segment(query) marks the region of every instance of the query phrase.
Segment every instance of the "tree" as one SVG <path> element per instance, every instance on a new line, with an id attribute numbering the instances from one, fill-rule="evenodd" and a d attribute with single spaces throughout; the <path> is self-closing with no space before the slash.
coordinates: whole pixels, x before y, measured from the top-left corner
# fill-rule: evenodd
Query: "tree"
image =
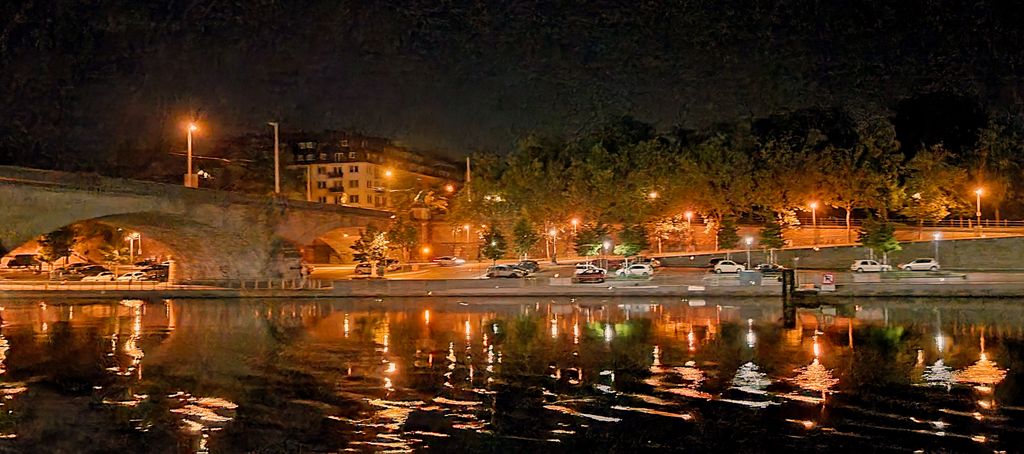
<path id="1" fill-rule="evenodd" d="M 760 231 L 759 238 L 759 244 L 770 249 L 777 249 L 785 246 L 785 241 L 783 237 L 783 229 L 781 224 L 775 218 L 769 218 L 765 223 Z"/>
<path id="2" fill-rule="evenodd" d="M 920 151 L 907 163 L 907 177 L 904 186 L 904 203 L 900 213 L 918 222 L 919 230 L 919 239 L 922 234 L 924 221 L 940 221 L 955 211 L 963 212 L 968 210 L 963 193 L 969 193 L 965 186 L 966 172 L 962 169 L 954 167 L 948 163 L 949 153 L 939 145 Z"/>
<path id="3" fill-rule="evenodd" d="M 822 197 L 822 201 L 830 206 L 844 210 L 846 228 L 848 240 L 852 240 L 852 210 L 860 208 L 875 208 L 884 218 L 888 214 L 884 212 L 893 204 L 891 194 L 896 186 L 899 155 L 897 151 L 898 144 L 891 124 L 884 120 L 868 121 L 860 127 L 858 143 L 851 147 L 828 146 L 821 154 L 819 170 L 816 174 L 818 190 Z"/>
<path id="4" fill-rule="evenodd" d="M 39 240 L 41 257 L 46 262 L 51 264 L 65 258 L 70 257 L 73 248 L 76 243 L 76 233 L 74 229 L 70 227 L 62 227 L 62 228 L 46 234 Z"/>
<path id="5" fill-rule="evenodd" d="M 886 221 L 870 217 L 863 222 L 858 235 L 858 241 L 866 247 L 870 248 L 877 253 L 883 255 L 883 263 L 887 263 L 887 255 L 889 253 L 901 250 L 901 246 L 894 236 L 895 228 L 892 224 Z"/>
<path id="6" fill-rule="evenodd" d="M 615 255 L 630 256 L 635 255 L 649 247 L 646 229 L 642 225 L 634 224 L 623 228 L 618 234 L 618 241 L 614 249 Z"/>
<path id="7" fill-rule="evenodd" d="M 492 263 L 505 256 L 507 249 L 507 243 L 505 238 L 492 221 L 489 225 L 482 238 L 483 243 L 481 247 L 481 252 L 482 256 L 491 259 Z"/>
<path id="8" fill-rule="evenodd" d="M 716 231 L 716 237 L 718 249 L 733 249 L 739 240 L 738 229 L 735 219 L 731 217 L 727 217 L 722 220 Z"/>
<path id="9" fill-rule="evenodd" d="M 513 227 L 513 250 L 519 257 L 526 258 L 530 252 L 540 240 L 540 236 L 530 221 L 524 217 L 518 219 Z"/>
<path id="10" fill-rule="evenodd" d="M 419 231 L 414 222 L 407 219 L 403 216 L 397 216 L 390 226 L 386 233 L 386 237 L 390 247 L 397 249 L 402 253 L 405 260 L 409 261 L 413 250 L 419 242 Z"/>
<path id="11" fill-rule="evenodd" d="M 370 224 L 365 230 L 360 231 L 360 237 L 349 247 L 354 251 L 353 258 L 358 262 L 362 262 L 369 263 L 376 268 L 376 275 L 383 276 L 387 263 L 389 243 L 386 232 L 382 232 Z"/>
<path id="12" fill-rule="evenodd" d="M 580 227 L 576 236 L 574 245 L 578 256 L 593 256 L 599 254 L 603 245 L 604 241 L 608 240 L 610 230 L 607 225 L 598 223 L 590 223 Z"/>

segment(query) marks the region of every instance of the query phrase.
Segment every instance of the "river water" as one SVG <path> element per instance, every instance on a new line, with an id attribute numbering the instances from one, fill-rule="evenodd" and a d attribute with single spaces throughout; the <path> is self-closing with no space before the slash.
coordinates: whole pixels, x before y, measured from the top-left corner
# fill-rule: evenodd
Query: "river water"
<path id="1" fill-rule="evenodd" d="M 0 313 L 0 452 L 301 452 L 450 450 L 505 452 L 526 448 L 542 452 L 668 450 L 739 452 L 850 450 L 982 452 L 1019 451 L 1024 444 L 1024 301 L 858 301 L 858 305 L 799 311 L 795 328 L 784 328 L 778 300 L 566 299 L 522 299 L 198 300 L 70 302 L 7 301 Z"/>

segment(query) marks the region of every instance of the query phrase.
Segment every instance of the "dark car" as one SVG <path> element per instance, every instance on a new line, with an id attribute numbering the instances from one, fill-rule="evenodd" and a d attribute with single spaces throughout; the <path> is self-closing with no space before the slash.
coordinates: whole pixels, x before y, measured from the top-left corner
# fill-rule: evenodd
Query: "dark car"
<path id="1" fill-rule="evenodd" d="M 603 283 L 606 279 L 606 273 L 601 269 L 587 269 L 577 274 L 573 277 L 573 281 L 579 283 Z"/>
<path id="2" fill-rule="evenodd" d="M 727 259 L 721 257 L 717 257 L 709 260 L 707 267 L 709 268 L 713 268 L 720 262 Z"/>
<path id="3" fill-rule="evenodd" d="M 534 260 L 524 260 L 512 266 L 518 269 L 525 271 L 528 273 L 536 273 L 541 271 L 541 267 L 540 267 L 538 262 Z"/>
<path id="4" fill-rule="evenodd" d="M 74 273 L 82 276 L 83 277 L 90 276 L 94 276 L 106 271 L 111 271 L 106 268 L 100 265 L 89 265 L 89 266 L 77 268 Z"/>
<path id="5" fill-rule="evenodd" d="M 372 265 L 368 262 L 362 262 L 357 264 L 355 268 L 355 274 L 370 274 L 372 269 Z M 386 259 L 386 271 L 397 271 L 401 269 L 398 259 Z"/>

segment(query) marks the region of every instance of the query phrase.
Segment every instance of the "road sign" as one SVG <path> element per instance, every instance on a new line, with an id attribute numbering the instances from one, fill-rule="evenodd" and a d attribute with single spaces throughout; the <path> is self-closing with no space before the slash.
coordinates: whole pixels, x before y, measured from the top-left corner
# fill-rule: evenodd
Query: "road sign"
<path id="1" fill-rule="evenodd" d="M 831 292 L 836 290 L 835 281 L 835 277 L 834 273 L 828 272 L 822 274 L 821 286 L 820 291 L 827 291 Z"/>

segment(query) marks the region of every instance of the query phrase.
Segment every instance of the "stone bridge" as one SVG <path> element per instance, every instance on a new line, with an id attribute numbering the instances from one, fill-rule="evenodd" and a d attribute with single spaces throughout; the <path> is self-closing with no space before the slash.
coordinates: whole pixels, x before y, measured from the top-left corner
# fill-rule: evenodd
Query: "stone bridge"
<path id="1" fill-rule="evenodd" d="M 42 235 L 77 222 L 91 220 L 133 230 L 159 242 L 170 250 L 183 280 L 242 279 L 294 276 L 300 259 L 299 250 L 327 232 L 348 227 L 354 232 L 371 224 L 383 227 L 391 216 L 390 212 L 249 195 L 204 189 L 192 189 L 176 185 L 4 166 L 0 166 L 0 255 Z"/>

